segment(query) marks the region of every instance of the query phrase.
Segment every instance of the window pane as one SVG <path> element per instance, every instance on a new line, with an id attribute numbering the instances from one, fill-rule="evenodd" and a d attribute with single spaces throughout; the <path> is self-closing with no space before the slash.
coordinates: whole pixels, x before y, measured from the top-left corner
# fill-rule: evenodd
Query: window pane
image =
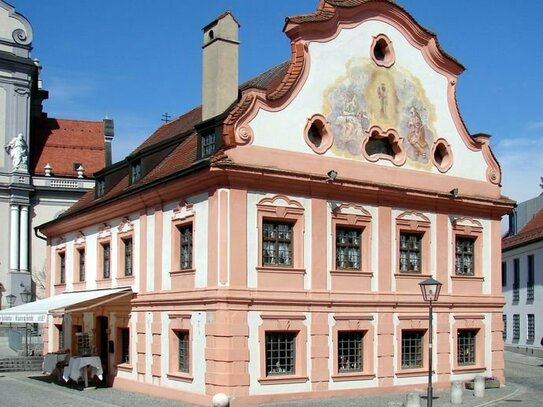
<path id="1" fill-rule="evenodd" d="M 179 228 L 180 238 L 180 269 L 192 269 L 192 247 L 193 243 L 192 228 L 192 224 L 188 224 Z"/>
<path id="2" fill-rule="evenodd" d="M 181 372 L 189 373 L 189 331 L 177 331 L 178 343 L 178 370 Z"/>
<path id="3" fill-rule="evenodd" d="M 456 240 L 455 267 L 455 271 L 456 275 L 474 276 L 474 250 L 475 238 L 457 237 Z"/>
<path id="4" fill-rule="evenodd" d="M 263 223 L 262 240 L 262 264 L 267 265 L 292 266 L 293 262 L 292 255 L 292 232 L 293 226 L 291 223 L 271 222 L 266 221 Z"/>
<path id="5" fill-rule="evenodd" d="M 85 251 L 84 249 L 80 249 L 79 251 L 78 249 L 79 255 L 79 281 L 85 281 Z"/>
<path id="6" fill-rule="evenodd" d="M 363 332 L 338 332 L 338 372 L 342 373 L 349 372 L 358 372 L 363 371 L 363 350 L 362 345 Z"/>
<path id="7" fill-rule="evenodd" d="M 130 238 L 128 239 L 123 239 L 124 247 L 124 272 L 125 276 L 131 276 L 132 274 L 132 245 L 132 239 Z"/>
<path id="8" fill-rule="evenodd" d="M 457 340 L 457 364 L 460 366 L 474 365 L 476 360 L 476 340 L 477 330 L 459 330 Z"/>
<path id="9" fill-rule="evenodd" d="M 296 334 L 291 332 L 266 332 L 265 336 L 266 344 L 266 375 L 276 375 L 295 374 L 295 342 Z"/>
<path id="10" fill-rule="evenodd" d="M 130 351 L 129 353 L 130 345 L 130 333 L 129 328 L 122 328 L 120 329 L 121 337 L 121 363 L 129 363 L 130 361 Z"/>
<path id="11" fill-rule="evenodd" d="M 411 273 L 420 273 L 422 269 L 421 264 L 422 235 L 418 234 L 400 233 L 400 248 L 399 252 L 400 268 L 400 272 Z"/>
<path id="12" fill-rule="evenodd" d="M 360 246 L 361 242 L 361 229 L 336 228 L 336 269 L 355 269 L 360 270 L 361 266 L 361 250 Z"/>
<path id="13" fill-rule="evenodd" d="M 102 246 L 103 266 L 103 278 L 106 279 L 110 278 L 110 244 L 105 242 Z"/>
<path id="14" fill-rule="evenodd" d="M 423 331 L 417 330 L 415 331 L 402 331 L 402 369 L 423 368 L 422 353 L 422 345 Z"/>

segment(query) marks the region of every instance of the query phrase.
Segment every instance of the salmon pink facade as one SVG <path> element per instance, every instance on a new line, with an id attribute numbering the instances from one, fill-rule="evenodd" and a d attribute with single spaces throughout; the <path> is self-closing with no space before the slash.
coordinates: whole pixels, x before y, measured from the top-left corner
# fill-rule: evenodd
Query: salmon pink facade
<path id="1" fill-rule="evenodd" d="M 419 283 L 431 276 L 443 284 L 439 299 L 434 305 L 433 365 L 435 387 L 448 387 L 453 380 L 470 380 L 476 375 L 493 376 L 504 382 L 502 329 L 501 256 L 501 216 L 515 204 L 500 194 L 500 169 L 490 149 L 488 135 L 471 135 L 464 126 L 455 101 L 456 78 L 464 68 L 440 48 L 434 34 L 419 26 L 407 12 L 393 2 L 380 0 L 321 0 L 316 12 L 287 18 L 284 31 L 291 41 L 292 59 L 243 84 L 237 84 L 238 21 L 227 12 L 204 28 L 203 105 L 162 126 L 126 159 L 97 173 L 97 187 L 63 216 L 39 228 L 48 238 L 48 294 L 128 287 L 133 294 L 78 305 L 48 317 L 45 351 L 56 351 L 61 345 L 75 349 L 75 332 L 88 333 L 94 351 L 101 356 L 108 380 L 113 386 L 208 405 L 214 393 L 225 392 L 236 406 L 282 400 L 422 389 L 427 384 L 429 331 L 428 304 L 423 301 Z"/>

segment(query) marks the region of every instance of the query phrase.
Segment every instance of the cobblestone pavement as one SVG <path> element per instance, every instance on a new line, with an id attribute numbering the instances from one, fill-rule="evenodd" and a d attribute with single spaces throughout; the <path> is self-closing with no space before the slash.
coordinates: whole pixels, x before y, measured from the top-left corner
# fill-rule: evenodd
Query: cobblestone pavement
<path id="1" fill-rule="evenodd" d="M 104 406 L 109 407 L 195 407 L 188 404 L 166 399 L 151 397 L 142 394 L 125 392 L 114 389 L 97 387 L 84 390 L 80 387 L 61 385 L 52 382 L 50 376 L 43 375 L 39 372 L 15 372 L 0 374 L 0 406 L 33 407 L 38 406 L 51 407 L 67 406 L 88 407 Z M 463 407 L 507 406 L 532 407 L 542 406 L 543 394 L 543 359 L 506 352 L 506 366 L 507 384 L 498 389 L 487 389 L 483 398 L 474 397 L 473 392 L 465 389 Z M 382 394 L 372 396 L 310 400 L 262 405 L 259 407 L 400 407 L 406 400 L 406 394 Z M 434 395 L 433 407 L 452 407 L 449 391 L 437 391 Z M 425 390 L 423 385 L 419 393 L 424 396 Z M 426 401 L 423 397 L 421 405 L 426 405 Z M 235 399 L 231 405 L 235 406 Z"/>

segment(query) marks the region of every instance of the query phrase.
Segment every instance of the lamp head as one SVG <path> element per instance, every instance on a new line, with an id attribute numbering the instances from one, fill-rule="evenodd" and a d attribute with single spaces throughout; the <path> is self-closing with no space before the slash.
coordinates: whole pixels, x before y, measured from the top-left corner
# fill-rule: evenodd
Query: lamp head
<path id="1" fill-rule="evenodd" d="M 436 301 L 438 300 L 442 284 L 436 280 L 431 277 L 419 283 L 424 301 Z"/>

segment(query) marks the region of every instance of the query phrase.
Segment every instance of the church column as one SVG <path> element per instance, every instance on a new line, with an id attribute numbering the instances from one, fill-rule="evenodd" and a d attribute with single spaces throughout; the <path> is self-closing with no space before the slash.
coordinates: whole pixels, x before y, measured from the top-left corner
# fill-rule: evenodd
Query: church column
<path id="1" fill-rule="evenodd" d="M 28 258 L 29 248 L 29 232 L 28 228 L 29 222 L 29 206 L 21 206 L 20 213 L 20 230 L 19 267 L 21 272 L 29 272 Z"/>
<path id="2" fill-rule="evenodd" d="M 12 204 L 10 208 L 10 257 L 9 262 L 10 272 L 18 272 L 19 268 L 19 243 L 20 239 L 19 234 L 19 206 Z"/>

